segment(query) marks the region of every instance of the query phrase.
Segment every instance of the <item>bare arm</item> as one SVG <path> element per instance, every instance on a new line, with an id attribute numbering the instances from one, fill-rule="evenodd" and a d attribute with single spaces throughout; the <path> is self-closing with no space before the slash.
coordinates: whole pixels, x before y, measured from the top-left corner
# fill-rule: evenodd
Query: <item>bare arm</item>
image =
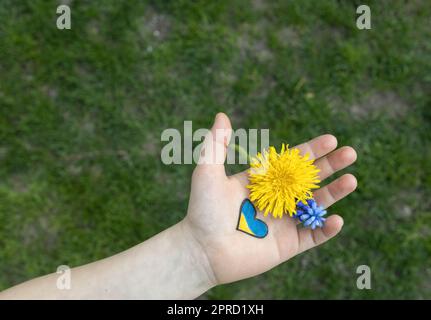
<path id="1" fill-rule="evenodd" d="M 205 254 L 191 234 L 185 221 L 181 222 L 173 226 L 142 243 L 125 251 L 108 258 L 79 267 L 71 269 L 71 288 L 67 290 L 59 290 L 56 285 L 59 275 L 54 273 L 25 282 L 0 293 L 0 299 L 186 299 L 195 298 L 209 289 L 214 285 L 214 280 Z"/>

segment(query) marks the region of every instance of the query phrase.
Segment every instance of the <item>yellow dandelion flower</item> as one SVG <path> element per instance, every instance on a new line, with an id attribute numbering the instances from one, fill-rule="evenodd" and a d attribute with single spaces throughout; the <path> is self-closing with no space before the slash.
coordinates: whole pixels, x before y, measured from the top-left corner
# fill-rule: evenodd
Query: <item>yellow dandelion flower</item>
<path id="1" fill-rule="evenodd" d="M 250 189 L 250 198 L 259 210 L 263 211 L 265 216 L 270 212 L 275 217 L 281 218 L 285 212 L 291 216 L 296 213 L 296 204 L 300 201 L 304 202 L 308 199 L 312 198 L 312 189 L 318 188 L 317 182 L 319 184 L 318 173 L 320 171 L 313 163 L 314 161 L 309 159 L 309 155 L 301 156 L 298 149 L 289 149 L 288 145 L 282 144 L 281 152 L 277 153 L 276 149 L 272 147 L 262 153 L 259 153 L 251 159 L 249 174 L 249 178 L 250 184 L 246 187 Z"/>

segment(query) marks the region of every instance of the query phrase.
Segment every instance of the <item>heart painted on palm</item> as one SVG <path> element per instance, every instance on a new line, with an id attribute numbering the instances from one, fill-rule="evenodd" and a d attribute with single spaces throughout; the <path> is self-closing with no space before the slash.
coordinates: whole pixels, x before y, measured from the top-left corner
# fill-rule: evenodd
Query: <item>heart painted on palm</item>
<path id="1" fill-rule="evenodd" d="M 249 235 L 259 238 L 264 238 L 268 233 L 268 227 L 265 222 L 261 220 L 256 218 L 256 209 L 252 203 L 249 199 L 245 199 L 242 203 L 240 209 L 239 217 L 237 226 L 237 230 L 241 231 Z"/>

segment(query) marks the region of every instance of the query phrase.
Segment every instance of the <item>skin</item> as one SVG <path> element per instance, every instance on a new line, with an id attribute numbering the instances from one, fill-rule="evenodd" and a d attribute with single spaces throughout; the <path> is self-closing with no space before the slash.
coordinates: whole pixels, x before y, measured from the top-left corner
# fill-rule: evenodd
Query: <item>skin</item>
<path id="1" fill-rule="evenodd" d="M 248 195 L 248 180 L 246 172 L 230 176 L 226 175 L 224 162 L 231 133 L 231 125 L 227 116 L 220 112 L 216 117 L 211 132 L 204 141 L 200 161 L 193 173 L 190 199 L 186 217 L 180 222 L 137 246 L 108 258 L 71 270 L 71 290 L 60 290 L 55 286 L 59 275 L 55 273 L 31 280 L 0 293 L 1 299 L 187 299 L 194 298 L 215 286 L 254 276 L 267 271 L 301 253 L 325 242 L 339 233 L 343 225 L 343 219 L 336 214 L 328 217 L 323 228 L 312 229 L 300 227 L 294 219 L 287 217 L 277 219 L 258 211 L 256 217 L 268 224 L 269 232 L 265 238 L 259 239 L 236 230 L 240 204 Z M 319 174 L 322 181 L 337 171 L 345 168 L 355 162 L 357 155 L 352 147 L 337 148 L 337 140 L 333 135 L 325 134 L 296 147 L 303 154 L 307 153 L 315 160 L 315 165 L 321 170 Z M 314 197 L 319 205 L 327 208 L 355 190 L 357 182 L 353 175 L 346 174 L 314 192 Z"/>

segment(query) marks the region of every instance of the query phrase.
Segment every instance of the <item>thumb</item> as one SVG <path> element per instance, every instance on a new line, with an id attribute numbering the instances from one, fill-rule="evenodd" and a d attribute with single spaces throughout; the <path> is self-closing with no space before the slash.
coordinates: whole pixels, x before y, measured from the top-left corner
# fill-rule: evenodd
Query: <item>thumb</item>
<path id="1" fill-rule="evenodd" d="M 205 168 L 209 168 L 212 170 L 223 170 L 224 174 L 224 163 L 226 158 L 227 152 L 227 147 L 230 141 L 232 130 L 231 124 L 229 119 L 226 114 L 222 113 L 218 113 L 215 118 L 214 123 L 210 131 L 206 134 L 202 147 L 198 163 L 198 167 Z"/>

